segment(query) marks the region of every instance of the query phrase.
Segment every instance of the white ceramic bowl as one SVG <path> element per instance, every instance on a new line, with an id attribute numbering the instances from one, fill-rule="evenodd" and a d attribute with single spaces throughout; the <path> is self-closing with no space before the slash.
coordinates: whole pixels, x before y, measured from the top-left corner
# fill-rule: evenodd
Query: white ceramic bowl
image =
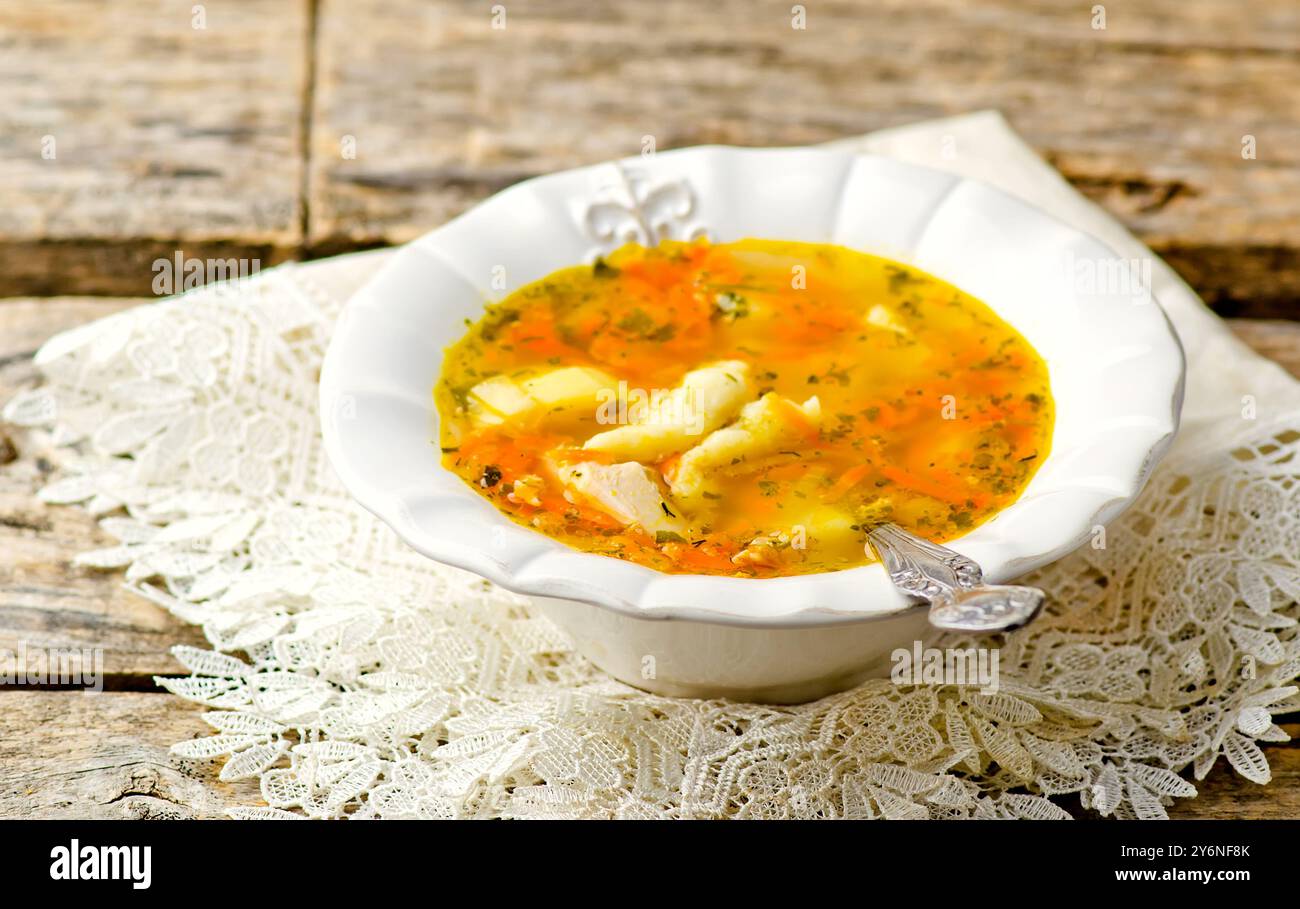
<path id="1" fill-rule="evenodd" d="M 592 260 L 628 240 L 684 239 L 706 233 L 717 242 L 753 237 L 836 243 L 912 264 L 975 295 L 1023 333 L 1048 363 L 1057 412 L 1052 451 L 1018 501 L 950 546 L 981 563 L 990 582 L 1004 581 L 1062 556 L 1120 513 L 1138 492 L 1177 431 L 1185 365 L 1176 334 L 1141 278 L 1141 263 L 1125 263 L 1094 239 L 987 185 L 883 158 L 820 150 L 700 147 L 558 173 L 513 186 L 404 248 L 347 304 L 326 356 L 321 379 L 321 420 L 326 451 L 349 491 L 418 551 L 529 596 L 573 637 L 579 650 L 616 678 L 664 694 L 791 702 L 819 696 L 888 671 L 891 651 L 930 638 L 923 609 L 896 593 L 880 565 L 774 580 L 666 574 L 616 559 L 579 552 L 510 521 L 441 465 L 432 395 L 445 347 L 460 337 L 484 305 L 559 268 Z"/>

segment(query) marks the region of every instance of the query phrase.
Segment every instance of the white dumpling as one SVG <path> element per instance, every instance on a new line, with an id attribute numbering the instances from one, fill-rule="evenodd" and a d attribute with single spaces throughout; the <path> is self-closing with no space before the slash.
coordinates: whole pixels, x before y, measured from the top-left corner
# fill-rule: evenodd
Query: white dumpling
<path id="1" fill-rule="evenodd" d="M 687 373 L 680 384 L 668 394 L 641 408 L 635 416 L 635 422 L 596 434 L 585 442 L 583 448 L 637 461 L 651 462 L 687 448 L 707 434 L 730 421 L 753 395 L 749 364 L 742 361 L 732 360 L 715 363 Z"/>
<path id="2" fill-rule="evenodd" d="M 816 432 L 820 425 L 821 411 L 819 399 L 815 395 L 801 405 L 774 393 L 768 393 L 760 399 L 745 406 L 736 422 L 713 432 L 698 445 L 683 454 L 671 482 L 673 494 L 688 500 L 704 493 L 710 472 L 724 468 L 733 469 L 736 464 L 772 453 L 785 446 L 799 441 Z"/>

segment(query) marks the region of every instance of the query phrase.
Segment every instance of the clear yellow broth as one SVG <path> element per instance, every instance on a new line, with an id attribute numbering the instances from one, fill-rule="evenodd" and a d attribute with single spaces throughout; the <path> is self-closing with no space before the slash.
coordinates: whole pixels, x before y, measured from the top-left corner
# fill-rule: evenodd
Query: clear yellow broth
<path id="1" fill-rule="evenodd" d="M 447 352 L 435 391 L 444 464 L 510 518 L 571 546 L 671 573 L 774 577 L 836 570 L 866 564 L 865 530 L 885 519 L 937 542 L 962 536 L 1015 501 L 1049 452 L 1054 417 L 1047 365 L 1024 338 L 977 299 L 917 269 L 838 246 L 750 239 L 726 244 L 664 242 L 654 248 L 628 245 L 594 264 L 559 270 L 492 305 Z M 621 518 L 556 475 L 557 465 L 619 461 L 581 446 L 624 414 L 616 407 L 537 408 L 484 425 L 476 389 L 497 376 L 517 384 L 565 367 L 587 367 L 627 388 L 667 393 L 690 371 L 718 361 L 742 361 L 755 398 L 770 392 L 797 404 L 816 396 L 820 418 L 778 448 L 712 470 L 705 493 L 679 503 L 668 480 L 684 459 L 678 450 L 644 463 L 685 531 L 654 531 Z"/>

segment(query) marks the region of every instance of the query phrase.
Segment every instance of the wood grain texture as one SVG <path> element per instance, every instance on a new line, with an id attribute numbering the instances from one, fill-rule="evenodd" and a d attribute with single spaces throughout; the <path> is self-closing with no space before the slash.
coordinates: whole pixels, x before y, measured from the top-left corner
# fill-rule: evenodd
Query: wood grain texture
<path id="1" fill-rule="evenodd" d="M 594 8 L 577 0 L 519 0 L 505 5 L 505 28 L 493 28 L 492 6 L 460 0 L 242 0 L 206 5 L 206 28 L 195 29 L 191 6 L 160 0 L 48 0 L 0 9 L 0 231 L 0 294 L 148 293 L 154 261 L 175 255 L 274 262 L 400 242 L 436 225 L 502 187 L 540 173 L 640 151 L 647 134 L 663 149 L 707 142 L 765 145 L 817 142 L 946 114 L 995 107 L 1078 187 L 1125 221 L 1224 314 L 1300 318 L 1300 96 L 1300 8 L 1262 0 L 1130 0 L 1109 4 L 1105 29 L 1094 29 L 1091 7 L 1061 0 L 808 2 L 806 28 L 792 29 L 791 4 L 777 0 L 633 0 Z M 1244 136 L 1254 136 L 1257 158 L 1242 159 Z M 55 158 L 41 157 L 46 136 L 55 140 Z"/>
<path id="2" fill-rule="evenodd" d="M 505 28 L 495 28 L 489 5 L 448 0 L 321 0 L 310 172 L 309 248 L 319 252 L 406 241 L 509 184 L 544 172 L 641 152 L 643 136 L 653 136 L 658 150 L 711 142 L 752 146 L 815 143 L 941 115 L 999 107 L 1018 130 L 1084 192 L 1104 205 L 1174 265 L 1210 303 L 1229 313 L 1300 318 L 1300 49 L 1300 8 L 1261 0 L 1229 4 L 1211 0 L 1152 0 L 1107 4 L 1106 29 L 1093 29 L 1090 4 L 1028 0 L 927 0 L 807 3 L 807 29 L 792 29 L 790 2 L 662 0 L 593 6 L 576 0 L 506 3 Z M 1254 135 L 1258 158 L 1242 159 L 1242 138 Z"/>
<path id="3" fill-rule="evenodd" d="M 154 261 L 183 250 L 186 256 L 260 258 L 263 268 L 296 252 L 301 235 L 302 115 L 309 60 L 307 0 L 248 0 L 203 4 L 205 20 L 198 24 L 192 4 L 158 0 L 47 0 L 0 5 L 0 238 L 0 295 L 69 293 L 148 294 Z"/>
<path id="4" fill-rule="evenodd" d="M 199 708 L 163 694 L 0 691 L 0 819 L 156 819 L 223 818 L 228 806 L 262 804 L 256 782 L 223 783 L 218 779 L 219 763 L 184 762 L 168 754 L 171 744 L 212 732 Z"/>
<path id="5" fill-rule="evenodd" d="M 1279 320 L 1255 320 L 1233 319 L 1226 321 L 1234 334 L 1258 353 L 1278 363 L 1294 376 L 1300 379 L 1300 324 Z"/>
<path id="6" fill-rule="evenodd" d="M 1278 718 L 1279 724 L 1292 738 L 1292 742 L 1268 745 L 1264 750 L 1272 772 L 1272 780 L 1266 785 L 1255 784 L 1237 775 L 1224 759 L 1220 759 L 1204 781 L 1193 781 L 1199 793 L 1195 799 L 1180 800 L 1168 811 L 1173 819 L 1261 819 L 1294 820 L 1300 817 L 1300 723 L 1295 716 Z"/>

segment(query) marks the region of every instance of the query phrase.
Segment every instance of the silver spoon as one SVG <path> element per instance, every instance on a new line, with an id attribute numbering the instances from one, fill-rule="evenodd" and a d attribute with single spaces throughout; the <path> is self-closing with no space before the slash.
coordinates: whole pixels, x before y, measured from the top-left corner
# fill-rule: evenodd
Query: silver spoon
<path id="1" fill-rule="evenodd" d="M 869 545 L 884 565 L 895 587 L 907 594 L 930 601 L 929 623 L 938 629 L 971 633 L 1013 630 L 1026 624 L 1038 614 L 1045 600 L 1043 590 L 1027 586 L 987 585 L 982 582 L 982 571 L 978 564 L 954 551 L 916 536 L 891 523 L 883 523 L 867 531 Z"/>

